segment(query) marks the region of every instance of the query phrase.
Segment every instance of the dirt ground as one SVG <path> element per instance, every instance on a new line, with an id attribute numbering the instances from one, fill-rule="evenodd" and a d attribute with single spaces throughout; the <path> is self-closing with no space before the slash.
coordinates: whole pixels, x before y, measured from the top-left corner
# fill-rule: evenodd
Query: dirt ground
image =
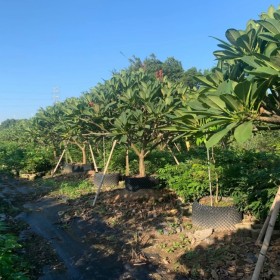
<path id="1" fill-rule="evenodd" d="M 13 207 L 20 210 L 6 214 L 9 220 L 19 228 L 19 233 L 25 249 L 23 253 L 33 265 L 30 272 L 32 279 L 110 279 L 114 280 L 129 279 L 141 280 L 150 279 L 164 279 L 168 280 L 191 279 L 250 279 L 255 266 L 260 248 L 254 245 L 257 232 L 249 228 L 223 232 L 214 232 L 202 240 L 197 238 L 198 229 L 193 227 L 191 219 L 191 206 L 182 202 L 175 194 L 168 190 L 147 189 L 130 192 L 121 186 L 114 188 L 103 188 L 93 209 L 92 204 L 95 193 L 73 200 L 63 197 L 50 197 L 48 187 L 35 187 L 32 182 L 9 181 L 2 179 L 0 183 L 1 199 L 7 201 L 7 196 Z M 280 279 L 280 238 L 274 235 L 268 251 L 267 258 L 262 274 L 261 279 Z M 56 180 L 64 180 L 58 176 Z"/>

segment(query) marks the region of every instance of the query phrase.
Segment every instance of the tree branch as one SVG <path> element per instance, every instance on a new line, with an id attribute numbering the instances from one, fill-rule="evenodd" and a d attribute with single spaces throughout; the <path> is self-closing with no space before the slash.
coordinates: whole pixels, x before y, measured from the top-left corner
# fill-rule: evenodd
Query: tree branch
<path id="1" fill-rule="evenodd" d="M 138 157 L 140 154 L 140 152 L 134 144 L 131 144 L 131 146 L 134 151 L 137 155 Z"/>
<path id="2" fill-rule="evenodd" d="M 280 116 L 276 115 L 273 115 L 269 117 L 262 116 L 258 116 L 257 119 L 259 121 L 267 123 L 276 124 L 280 124 Z"/>

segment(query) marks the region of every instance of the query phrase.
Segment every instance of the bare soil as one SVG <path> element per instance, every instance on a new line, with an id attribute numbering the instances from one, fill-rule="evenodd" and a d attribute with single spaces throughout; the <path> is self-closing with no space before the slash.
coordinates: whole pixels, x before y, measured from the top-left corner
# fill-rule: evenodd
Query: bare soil
<path id="1" fill-rule="evenodd" d="M 249 229 L 236 229 L 235 231 L 215 232 L 203 240 L 198 240 L 195 235 L 198 230 L 192 226 L 191 217 L 191 205 L 183 203 L 175 194 L 168 190 L 147 189 L 130 192 L 122 187 L 114 188 L 103 188 L 93 209 L 92 204 L 95 193 L 73 200 L 49 197 L 47 187 L 40 193 L 36 188 L 36 195 L 32 191 L 28 195 L 18 191 L 22 183 L 18 182 L 17 186 L 1 182 L 0 190 L 5 193 L 14 193 L 13 204 L 22 209 L 21 214 L 16 222 L 25 221 L 29 226 L 25 226 L 32 238 L 27 238 L 22 241 L 26 248 L 25 255 L 33 265 L 31 272 L 31 279 L 134 279 L 138 280 L 153 279 L 177 280 L 182 279 L 250 279 L 255 266 L 260 248 L 254 245 L 257 232 L 251 229 L 251 223 Z M 266 262 L 260 279 L 280 279 L 280 238 L 275 235 L 269 248 Z M 60 176 L 57 180 L 66 180 Z M 30 188 L 33 183 L 26 183 Z"/>

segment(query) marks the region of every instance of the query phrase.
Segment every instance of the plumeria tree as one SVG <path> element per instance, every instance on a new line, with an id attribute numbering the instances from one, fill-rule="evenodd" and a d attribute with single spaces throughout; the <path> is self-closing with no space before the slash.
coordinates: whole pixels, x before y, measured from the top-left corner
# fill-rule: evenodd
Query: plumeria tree
<path id="1" fill-rule="evenodd" d="M 169 115 L 181 104 L 181 95 L 176 89 L 176 84 L 169 82 L 163 77 L 153 80 L 141 68 L 139 71 L 129 72 L 123 71 L 113 78 L 122 85 L 118 86 L 120 90 L 117 96 L 118 99 L 112 131 L 114 136 L 119 138 L 120 141 L 124 143 L 134 151 L 138 157 L 139 161 L 139 176 L 146 176 L 145 163 L 145 158 L 155 148 L 169 139 L 170 132 L 160 130 L 160 127 L 170 121 Z"/>
<path id="2" fill-rule="evenodd" d="M 261 15 L 260 20 L 254 21 L 250 20 L 245 30 L 227 29 L 226 34 L 227 42 L 220 40 L 218 45 L 221 49 L 213 53 L 218 61 L 217 67 L 208 75 L 195 77 L 200 83 L 199 95 L 197 99 L 187 104 L 190 108 L 186 114 L 196 115 L 197 118 L 203 118 L 208 120 L 206 124 L 201 127 L 201 131 L 207 132 L 208 135 L 207 146 L 210 147 L 216 144 L 224 137 L 232 134 L 237 141 L 241 143 L 249 139 L 254 131 L 280 129 L 280 97 L 279 93 L 280 79 L 280 53 L 279 49 L 280 45 L 280 10 L 270 7 L 267 13 Z M 214 127 L 215 129 L 208 130 Z"/>

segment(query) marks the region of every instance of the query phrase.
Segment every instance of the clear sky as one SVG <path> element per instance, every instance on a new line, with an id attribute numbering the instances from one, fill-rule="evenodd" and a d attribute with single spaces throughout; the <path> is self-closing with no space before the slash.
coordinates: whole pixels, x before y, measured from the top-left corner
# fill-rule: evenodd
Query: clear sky
<path id="1" fill-rule="evenodd" d="M 224 40 L 224 32 L 229 28 L 244 29 L 249 19 L 257 19 L 260 13 L 266 11 L 270 5 L 277 7 L 280 2 L 273 0 L 237 0 L 233 1 L 217 0 L 202 0 L 198 1 L 184 0 L 162 1 L 154 0 L 10 0 L 0 0 L 0 122 L 8 118 L 31 118 L 40 107 L 45 107 L 53 104 L 55 100 L 63 101 L 66 97 L 80 96 L 82 92 L 87 91 L 98 83 L 110 78 L 113 70 L 119 70 L 129 65 L 128 59 L 134 55 L 143 59 L 153 53 L 162 61 L 169 57 L 173 57 L 182 62 L 184 69 L 195 67 L 202 70 L 215 65 L 213 51 L 217 49 L 217 42 L 210 35 Z"/>

